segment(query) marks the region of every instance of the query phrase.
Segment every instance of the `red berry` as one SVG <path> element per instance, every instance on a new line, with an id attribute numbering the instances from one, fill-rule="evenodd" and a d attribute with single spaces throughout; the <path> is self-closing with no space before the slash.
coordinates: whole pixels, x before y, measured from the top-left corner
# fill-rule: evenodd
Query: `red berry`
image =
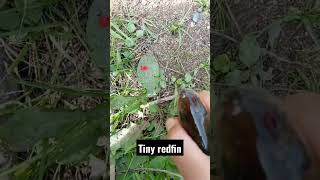
<path id="1" fill-rule="evenodd" d="M 99 20 L 99 23 L 101 28 L 105 28 L 109 26 L 110 22 L 110 17 L 106 16 L 101 16 Z"/>

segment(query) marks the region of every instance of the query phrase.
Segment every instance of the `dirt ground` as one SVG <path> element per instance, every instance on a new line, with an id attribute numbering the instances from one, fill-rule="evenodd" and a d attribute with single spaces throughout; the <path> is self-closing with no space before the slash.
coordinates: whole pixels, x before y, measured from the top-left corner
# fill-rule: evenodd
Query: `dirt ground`
<path id="1" fill-rule="evenodd" d="M 271 49 L 266 45 L 268 41 L 268 33 L 264 33 L 257 39 L 261 47 L 267 49 L 273 53 L 273 55 L 265 54 L 260 59 L 263 63 L 264 68 L 273 68 L 272 76 L 272 80 L 264 82 L 263 86 L 279 95 L 284 95 L 290 93 L 294 93 L 306 90 L 309 91 L 319 91 L 319 81 L 320 75 L 318 71 L 320 67 L 319 60 L 319 47 L 310 33 L 306 28 L 304 24 L 298 21 L 291 21 L 281 25 L 281 31 L 275 47 Z M 225 30 L 217 29 L 213 30 L 233 38 L 240 42 L 244 36 L 250 33 L 254 33 L 259 32 L 275 21 L 291 14 L 304 11 L 306 1 L 296 0 L 288 0 L 284 1 L 276 0 L 271 1 L 261 0 L 250 1 L 248 0 L 240 1 L 235 0 L 233 1 L 228 1 L 228 7 L 225 8 L 223 13 L 228 14 L 229 18 L 225 18 L 227 23 Z M 232 43 L 219 35 L 214 37 L 216 41 L 211 45 L 213 51 L 216 55 L 228 52 L 235 56 L 230 60 L 240 62 L 237 56 L 238 52 L 239 44 Z M 319 28 L 312 24 L 314 34 L 319 37 Z M 215 15 L 212 20 L 215 27 L 217 20 Z M 234 18 L 230 18 L 230 11 Z M 223 79 L 217 81 L 223 83 Z M 249 84 L 252 82 L 246 82 Z"/>
<path id="2" fill-rule="evenodd" d="M 143 46 L 144 52 L 152 52 L 156 57 L 161 69 L 165 70 L 165 76 L 169 81 L 171 76 L 179 77 L 183 77 L 185 73 L 190 72 L 196 68 L 202 63 L 209 63 L 210 49 L 210 20 L 209 13 L 204 13 L 201 19 L 196 24 L 192 20 L 193 13 L 197 11 L 199 7 L 191 0 L 183 0 L 173 1 L 169 0 L 157 1 L 147 1 L 143 0 L 127 1 L 113 0 L 111 8 L 112 10 L 111 17 L 117 16 L 124 17 L 133 17 L 137 19 L 146 19 L 152 21 L 154 26 L 152 29 L 153 33 L 157 36 L 156 40 L 151 42 L 147 40 L 140 45 Z M 179 48 L 179 39 L 178 35 L 172 35 L 169 29 L 171 23 L 184 21 L 182 40 Z M 209 84 L 209 74 L 200 69 L 195 78 L 197 89 Z"/>

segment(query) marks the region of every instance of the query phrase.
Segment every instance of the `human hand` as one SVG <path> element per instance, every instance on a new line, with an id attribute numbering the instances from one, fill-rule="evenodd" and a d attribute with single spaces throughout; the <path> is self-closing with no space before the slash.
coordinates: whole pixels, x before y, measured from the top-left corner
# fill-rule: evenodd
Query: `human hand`
<path id="1" fill-rule="evenodd" d="M 166 123 L 166 128 L 168 133 L 167 136 L 168 139 L 182 139 L 184 142 L 184 156 L 173 156 L 172 159 L 176 165 L 180 173 L 181 173 L 185 180 L 195 180 L 193 179 L 210 180 L 210 157 L 203 153 L 199 147 L 187 133 L 181 125 L 179 118 L 169 118 Z M 210 95 L 208 91 L 203 91 L 199 93 L 198 92 L 200 99 L 206 108 L 209 113 L 210 111 Z"/>

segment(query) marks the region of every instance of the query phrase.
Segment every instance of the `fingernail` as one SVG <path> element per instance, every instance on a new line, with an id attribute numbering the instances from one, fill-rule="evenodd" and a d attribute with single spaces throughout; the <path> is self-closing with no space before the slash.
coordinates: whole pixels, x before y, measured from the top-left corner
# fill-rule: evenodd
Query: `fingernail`
<path id="1" fill-rule="evenodd" d="M 176 125 L 177 121 L 177 119 L 175 118 L 171 118 L 167 119 L 166 123 L 166 127 L 167 131 L 168 131 Z"/>

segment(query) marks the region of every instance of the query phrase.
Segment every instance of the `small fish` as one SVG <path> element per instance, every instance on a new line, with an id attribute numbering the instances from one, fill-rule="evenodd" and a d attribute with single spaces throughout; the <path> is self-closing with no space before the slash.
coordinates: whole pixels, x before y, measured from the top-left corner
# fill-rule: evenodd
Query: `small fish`
<path id="1" fill-rule="evenodd" d="M 179 113 L 182 124 L 182 125 L 187 132 L 197 144 L 199 147 L 204 153 L 208 155 L 209 154 L 208 141 L 208 137 L 206 129 L 206 124 L 209 119 L 210 114 L 207 111 L 205 107 L 202 103 L 197 93 L 194 91 L 190 89 L 183 89 L 180 93 L 178 101 L 178 105 Z"/>
<path id="2" fill-rule="evenodd" d="M 309 165 L 309 159 L 303 144 L 291 127 L 288 123 L 288 117 L 281 100 L 273 96 L 263 89 L 253 88 L 237 88 L 226 92 L 223 97 L 221 103 L 218 104 L 219 110 L 213 114 L 221 114 L 217 120 L 217 125 L 219 144 L 221 151 L 221 163 L 224 179 L 239 179 L 254 180 L 258 179 L 265 180 L 279 180 L 283 179 L 298 180 L 302 180 L 305 172 Z"/>

